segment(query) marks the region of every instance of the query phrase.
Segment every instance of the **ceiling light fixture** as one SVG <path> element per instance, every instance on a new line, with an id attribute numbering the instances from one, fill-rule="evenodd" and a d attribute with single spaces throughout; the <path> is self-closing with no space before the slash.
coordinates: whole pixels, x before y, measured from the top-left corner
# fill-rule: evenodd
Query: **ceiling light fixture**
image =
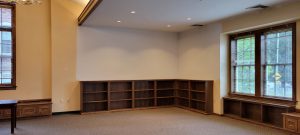
<path id="1" fill-rule="evenodd" d="M 188 21 L 192 20 L 192 18 L 188 17 L 190 18 L 187 18 Z"/>
<path id="2" fill-rule="evenodd" d="M 136 13 L 136 11 L 132 11 L 129 13 L 134 14 Z"/>
<path id="3" fill-rule="evenodd" d="M 116 22 L 120 23 L 123 22 L 119 20 Z"/>
<path id="4" fill-rule="evenodd" d="M 2 0 L 0 1 L 14 3 L 19 4 L 26 5 L 41 4 L 42 2 L 42 0 Z"/>
<path id="5" fill-rule="evenodd" d="M 167 25 L 168 28 L 173 27 L 171 25 Z"/>

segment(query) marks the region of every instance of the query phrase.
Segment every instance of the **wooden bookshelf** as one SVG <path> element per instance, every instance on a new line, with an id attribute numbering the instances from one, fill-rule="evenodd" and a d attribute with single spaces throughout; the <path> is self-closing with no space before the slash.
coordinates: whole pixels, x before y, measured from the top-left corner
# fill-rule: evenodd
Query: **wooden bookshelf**
<path id="1" fill-rule="evenodd" d="M 192 109 L 196 110 L 200 110 L 206 113 L 210 113 L 207 108 L 212 100 L 206 100 L 210 98 L 208 97 L 206 92 L 212 92 L 212 85 L 210 90 L 205 90 L 209 87 L 207 87 L 207 84 L 201 85 L 195 83 L 204 83 L 208 81 L 182 80 L 177 80 L 172 79 L 168 80 L 133 80 L 111 81 L 81 81 L 81 114 L 87 113 L 103 111 L 123 110 L 145 108 L 163 107 L 170 106 L 183 106 Z M 191 84 L 196 85 L 193 87 L 196 92 L 191 91 Z M 206 88 L 202 88 L 204 85 Z"/>
<path id="2" fill-rule="evenodd" d="M 283 128 L 283 113 L 295 112 L 295 105 L 291 104 L 264 99 L 247 98 L 235 97 L 225 97 L 224 100 L 224 115 L 232 118 L 244 120 L 264 125 L 269 125 L 270 127 Z"/>
<path id="3" fill-rule="evenodd" d="M 177 84 L 176 91 L 177 99 L 176 104 L 181 107 L 189 109 L 196 111 L 203 112 L 201 113 L 209 114 L 213 113 L 213 81 L 209 81 L 191 80 L 177 80 Z"/>

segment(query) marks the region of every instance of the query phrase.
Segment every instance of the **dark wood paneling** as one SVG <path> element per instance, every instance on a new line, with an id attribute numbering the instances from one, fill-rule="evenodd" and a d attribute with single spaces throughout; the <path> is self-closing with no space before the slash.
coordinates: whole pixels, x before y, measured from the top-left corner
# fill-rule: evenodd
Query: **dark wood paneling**
<path id="1" fill-rule="evenodd" d="M 48 116 L 52 115 L 52 104 L 51 99 L 38 99 L 34 100 L 22 100 L 18 102 L 17 107 L 17 117 L 20 118 L 34 117 L 41 116 Z M 6 109 L 2 109 L 1 111 L 0 109 L 0 119 L 6 119 L 10 118 L 11 114 L 10 110 Z"/>

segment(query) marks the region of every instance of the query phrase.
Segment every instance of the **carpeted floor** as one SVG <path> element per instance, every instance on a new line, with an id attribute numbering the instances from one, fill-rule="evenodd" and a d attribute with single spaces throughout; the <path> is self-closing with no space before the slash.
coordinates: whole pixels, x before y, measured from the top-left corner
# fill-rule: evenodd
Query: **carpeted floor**
<path id="1" fill-rule="evenodd" d="M 264 127 L 224 117 L 209 115 L 204 115 L 197 113 L 177 108 L 163 108 L 161 109 L 137 110 L 133 111 L 113 112 L 105 112 L 97 114 L 81 115 L 73 115 L 69 114 L 65 115 L 58 115 L 50 117 L 32 119 L 28 120 L 19 120 L 15 134 L 20 135 L 287 135 L 287 133 L 280 130 Z M 0 122 L 0 135 L 10 135 L 10 122 Z"/>

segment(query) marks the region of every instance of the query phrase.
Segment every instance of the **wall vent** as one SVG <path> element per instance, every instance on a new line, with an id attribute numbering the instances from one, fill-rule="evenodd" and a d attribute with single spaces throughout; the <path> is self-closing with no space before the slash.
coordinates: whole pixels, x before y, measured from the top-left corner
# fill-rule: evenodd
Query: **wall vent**
<path id="1" fill-rule="evenodd" d="M 190 26 L 195 27 L 201 27 L 205 25 L 198 24 L 194 24 Z"/>
<path id="2" fill-rule="evenodd" d="M 259 4 L 254 6 L 252 6 L 245 9 L 265 9 L 270 7 L 265 5 Z"/>

